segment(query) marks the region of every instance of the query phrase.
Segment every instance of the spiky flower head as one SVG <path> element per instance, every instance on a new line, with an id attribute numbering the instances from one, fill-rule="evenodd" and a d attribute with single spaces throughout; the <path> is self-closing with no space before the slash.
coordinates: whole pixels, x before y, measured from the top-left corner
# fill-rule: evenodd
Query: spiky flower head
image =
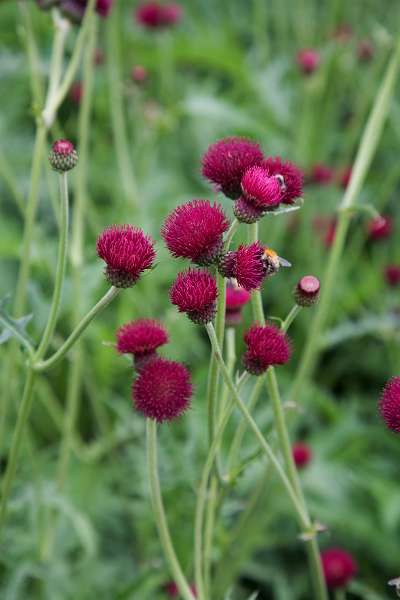
<path id="1" fill-rule="evenodd" d="M 213 264 L 219 256 L 223 245 L 223 233 L 229 228 L 229 223 L 220 205 L 215 204 L 211 205 L 208 200 L 194 200 L 176 208 L 167 218 L 162 228 L 161 233 L 167 247 L 173 256 L 191 259 L 195 263 L 202 266 Z"/>
<path id="2" fill-rule="evenodd" d="M 292 449 L 292 453 L 295 464 L 298 469 L 301 469 L 307 466 L 310 461 L 312 457 L 312 452 L 310 446 L 303 442 L 298 442 L 293 445 Z"/>
<path id="3" fill-rule="evenodd" d="M 231 251 L 224 255 L 220 261 L 219 266 L 219 271 L 223 276 L 236 279 L 237 283 L 242 287 L 249 292 L 256 289 L 259 289 L 266 275 L 266 272 L 263 260 L 264 248 L 258 241 L 248 245 L 242 245 L 235 251 Z"/>
<path id="4" fill-rule="evenodd" d="M 400 433 L 400 377 L 396 376 L 391 378 L 386 384 L 382 393 L 379 404 L 379 412 L 387 427 L 394 432 Z"/>
<path id="5" fill-rule="evenodd" d="M 276 208 L 280 203 L 282 196 L 282 183 L 276 176 L 270 176 L 269 171 L 258 165 L 248 168 L 241 181 L 241 186 L 244 198 L 248 203 L 261 210 L 270 210 Z"/>
<path id="6" fill-rule="evenodd" d="M 151 359 L 155 358 L 155 353 L 158 348 L 168 342 L 168 336 L 167 332 L 160 322 L 150 319 L 138 319 L 138 320 L 127 323 L 117 330 L 117 351 L 122 354 L 132 354 L 135 361 L 135 366 L 141 368 Z"/>
<path id="7" fill-rule="evenodd" d="M 320 64 L 320 57 L 319 53 L 315 50 L 311 49 L 302 49 L 297 53 L 296 57 L 296 61 L 301 71 L 305 75 L 310 75 L 315 72 L 318 68 Z"/>
<path id="8" fill-rule="evenodd" d="M 393 222 L 391 218 L 387 216 L 377 216 L 370 220 L 367 225 L 367 232 L 369 240 L 374 241 L 384 240 L 390 236 L 392 232 L 393 226 Z"/>
<path id="9" fill-rule="evenodd" d="M 308 275 L 302 277 L 298 282 L 294 290 L 294 297 L 297 305 L 303 307 L 309 307 L 313 305 L 318 302 L 320 291 L 320 283 L 319 279 L 312 275 Z"/>
<path id="10" fill-rule="evenodd" d="M 69 140 L 60 139 L 53 143 L 49 156 L 49 161 L 52 168 L 60 173 L 66 172 L 74 168 L 78 161 L 78 156 L 73 144 Z"/>
<path id="11" fill-rule="evenodd" d="M 235 279 L 231 279 L 227 281 L 226 292 L 226 326 L 231 327 L 240 324 L 242 317 L 242 308 L 249 302 L 251 295 L 248 291 L 238 285 Z"/>
<path id="12" fill-rule="evenodd" d="M 400 283 L 400 265 L 393 264 L 385 267 L 384 274 L 385 279 L 388 285 L 392 287 L 397 287 Z"/>
<path id="13" fill-rule="evenodd" d="M 265 210 L 257 208 L 252 204 L 247 201 L 243 196 L 242 196 L 234 201 L 233 212 L 235 216 L 238 221 L 243 223 L 250 224 L 254 223 L 260 220 L 265 214 Z"/>
<path id="14" fill-rule="evenodd" d="M 100 258 L 104 260 L 106 264 L 105 275 L 110 284 L 116 287 L 127 288 L 135 284 L 142 272 L 152 267 L 156 256 L 153 240 L 148 236 L 146 236 L 142 230 L 131 225 L 126 225 L 118 226 L 114 225 L 107 228 L 99 235 L 97 242 L 97 253 Z"/>
<path id="15" fill-rule="evenodd" d="M 282 365 L 288 362 L 291 354 L 291 349 L 289 340 L 286 334 L 273 325 L 262 326 L 255 324 L 244 334 L 244 340 L 247 346 L 247 349 L 243 357 L 243 363 L 247 371 L 255 375 L 260 375 L 266 371 L 270 366 Z"/>
<path id="16" fill-rule="evenodd" d="M 135 408 L 147 417 L 158 422 L 171 421 L 180 416 L 189 406 L 193 389 L 190 374 L 183 364 L 158 357 L 150 361 L 140 370 L 139 374 L 132 387 L 132 394 Z"/>
<path id="17" fill-rule="evenodd" d="M 296 199 L 301 198 L 303 191 L 303 173 L 295 164 L 289 161 L 284 161 L 278 156 L 274 157 L 269 157 L 263 161 L 261 166 L 266 169 L 270 176 L 275 176 L 280 180 L 282 193 L 281 202 L 289 205 L 294 203 Z"/>
<path id="18" fill-rule="evenodd" d="M 216 309 L 216 301 L 218 293 L 215 278 L 206 270 L 189 269 L 187 271 L 179 273 L 170 290 L 170 301 L 178 308 L 179 312 L 185 312 L 190 319 L 197 324 L 205 324 L 213 320 Z"/>
<path id="19" fill-rule="evenodd" d="M 136 22 L 145 28 L 154 30 L 169 27 L 175 25 L 181 21 L 183 12 L 182 8 L 179 4 L 175 3 L 162 4 L 157 1 L 148 1 L 150 2 L 145 2 L 138 6 L 135 13 Z"/>
<path id="20" fill-rule="evenodd" d="M 357 566 L 352 556 L 346 551 L 340 548 L 331 548 L 321 552 L 321 560 L 325 579 L 328 587 L 332 589 L 343 587 L 353 578 L 357 571 Z"/>
<path id="21" fill-rule="evenodd" d="M 247 169 L 262 162 L 263 158 L 262 152 L 258 144 L 247 139 L 238 137 L 228 137 L 220 140 L 209 146 L 202 159 L 202 175 L 213 183 L 228 197 L 232 199 L 238 198 L 242 194 L 241 185 L 241 181 L 243 176 Z"/>

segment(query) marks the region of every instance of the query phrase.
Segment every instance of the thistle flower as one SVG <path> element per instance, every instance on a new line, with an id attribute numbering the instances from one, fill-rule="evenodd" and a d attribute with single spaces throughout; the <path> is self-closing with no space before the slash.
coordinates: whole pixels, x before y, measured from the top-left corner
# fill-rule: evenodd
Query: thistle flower
<path id="1" fill-rule="evenodd" d="M 238 221 L 248 224 L 254 223 L 264 216 L 265 210 L 257 208 L 252 204 L 247 201 L 243 196 L 242 196 L 234 201 L 233 212 Z"/>
<path id="2" fill-rule="evenodd" d="M 202 175 L 213 183 L 228 197 L 232 199 L 238 198 L 242 194 L 241 183 L 242 178 L 247 169 L 262 162 L 263 156 L 259 145 L 247 139 L 238 137 L 231 137 L 220 140 L 209 146 L 202 159 Z"/>
<path id="3" fill-rule="evenodd" d="M 142 230 L 131 225 L 118 226 L 114 225 L 105 229 L 98 238 L 97 243 L 97 253 L 100 258 L 104 260 L 106 264 L 105 275 L 110 284 L 114 286 L 123 288 L 130 287 L 135 284 L 142 272 L 152 267 L 156 256 L 153 240 L 144 234 Z"/>
<path id="4" fill-rule="evenodd" d="M 149 29 L 159 29 L 175 25 L 181 21 L 183 12 L 181 7 L 178 3 L 161 4 L 155 0 L 141 4 L 136 10 L 135 17 L 138 24 Z"/>
<path id="5" fill-rule="evenodd" d="M 260 166 L 253 166 L 246 171 L 241 181 L 241 186 L 243 195 L 247 202 L 259 209 L 266 210 L 275 208 L 279 205 L 282 195 L 282 184 L 277 177 L 271 176 L 267 170 Z"/>
<path id="6" fill-rule="evenodd" d="M 189 269 L 189 270 L 179 273 L 170 290 L 170 299 L 173 304 L 178 307 L 179 312 L 185 312 L 190 319 L 197 324 L 205 324 L 212 321 L 216 311 L 217 287 L 215 280 L 206 270 L 201 270 Z"/>
<path id="7" fill-rule="evenodd" d="M 319 185 L 328 185 L 332 182 L 334 178 L 334 174 L 333 169 L 326 165 L 321 163 L 317 163 L 312 167 L 310 175 L 310 179 L 312 183 Z"/>
<path id="8" fill-rule="evenodd" d="M 157 357 L 148 363 L 141 369 L 137 378 L 132 387 L 132 394 L 135 407 L 147 417 L 158 422 L 171 421 L 180 416 L 189 406 L 192 393 L 191 375 L 183 364 Z"/>
<path id="9" fill-rule="evenodd" d="M 276 157 L 270 157 L 263 161 L 262 165 L 268 172 L 272 176 L 276 176 L 281 182 L 282 195 L 281 202 L 285 204 L 293 204 L 296 199 L 302 196 L 303 190 L 303 174 L 297 166 L 289 161 L 284 161 L 278 156 Z"/>
<path id="10" fill-rule="evenodd" d="M 382 240 L 387 238 L 391 235 L 393 227 L 393 223 L 391 218 L 386 216 L 379 216 L 370 220 L 367 225 L 367 232 L 369 240 L 373 241 L 377 241 Z"/>
<path id="11" fill-rule="evenodd" d="M 386 281 L 389 286 L 394 287 L 398 286 L 400 283 L 400 265 L 394 265 L 396 264 L 385 266 L 384 275 Z"/>
<path id="12" fill-rule="evenodd" d="M 166 593 L 168 597 L 173 598 L 178 598 L 179 596 L 179 590 L 177 584 L 174 582 L 170 582 L 166 584 L 164 588 Z M 196 588 L 194 584 L 193 583 L 190 587 L 190 588 L 195 597 L 197 597 L 197 593 Z"/>
<path id="13" fill-rule="evenodd" d="M 141 65 L 136 65 L 132 68 L 131 73 L 131 77 L 132 79 L 135 83 L 142 84 L 146 82 L 148 78 L 148 72 L 146 68 Z"/>
<path id="14" fill-rule="evenodd" d="M 305 75 L 310 75 L 315 72 L 318 68 L 320 64 L 320 57 L 319 53 L 315 50 L 311 49 L 303 49 L 298 52 L 296 56 L 296 60 L 297 64 L 301 71 Z"/>
<path id="15" fill-rule="evenodd" d="M 239 287 L 236 280 L 232 279 L 228 281 L 226 288 L 226 323 L 227 327 L 233 327 L 241 323 L 242 310 L 245 305 L 249 302 L 251 295 L 248 291 L 241 287 Z"/>
<path id="16" fill-rule="evenodd" d="M 61 173 L 66 172 L 74 168 L 78 161 L 78 155 L 72 143 L 68 140 L 60 139 L 53 143 L 49 156 L 49 161 L 52 169 Z"/>
<path id="17" fill-rule="evenodd" d="M 357 566 L 352 556 L 344 550 L 340 548 L 332 548 L 326 550 L 321 553 L 321 558 L 324 575 L 328 587 L 332 589 L 345 586 L 354 576 L 357 571 Z"/>
<path id="18" fill-rule="evenodd" d="M 253 325 L 244 336 L 244 340 L 247 346 L 247 349 L 243 357 L 243 363 L 246 370 L 255 375 L 260 375 L 266 371 L 270 366 L 278 365 L 282 365 L 288 362 L 291 353 L 291 349 L 289 340 L 285 333 L 273 325 L 260 326 L 258 325 Z"/>
<path id="19" fill-rule="evenodd" d="M 295 464 L 298 469 L 301 469 L 308 465 L 312 457 L 312 453 L 309 446 L 303 442 L 298 442 L 293 445 L 292 449 L 292 453 Z"/>
<path id="20" fill-rule="evenodd" d="M 164 327 L 157 321 L 150 319 L 139 319 L 128 323 L 119 328 L 117 332 L 117 351 L 122 354 L 132 354 L 134 358 L 136 368 L 142 368 L 150 360 L 154 358 L 157 349 L 168 342 L 168 334 Z"/>
<path id="21" fill-rule="evenodd" d="M 358 42 L 357 53 L 357 58 L 360 63 L 365 63 L 369 62 L 373 59 L 374 55 L 374 47 L 369 39 L 365 39 Z"/>
<path id="22" fill-rule="evenodd" d="M 174 257 L 188 258 L 197 264 L 206 266 L 215 262 L 221 251 L 223 243 L 223 233 L 229 228 L 229 223 L 220 205 L 212 205 L 206 200 L 194 200 L 176 208 L 167 218 L 161 231 L 162 236 L 168 249 Z"/>
<path id="23" fill-rule="evenodd" d="M 400 433 L 400 376 L 392 377 L 386 384 L 380 399 L 379 406 L 380 415 L 386 424 L 387 427 L 394 432 Z"/>
<path id="24" fill-rule="evenodd" d="M 309 307 L 313 305 L 318 302 L 320 290 L 320 283 L 319 279 L 312 275 L 308 275 L 302 277 L 298 282 L 295 288 L 294 293 L 294 297 L 297 305 L 303 307 Z"/>
<path id="25" fill-rule="evenodd" d="M 249 292 L 255 289 L 259 289 L 266 274 L 265 266 L 263 260 L 264 248 L 259 242 L 255 242 L 250 245 L 242 245 L 235 251 L 228 252 L 220 261 L 219 266 L 219 271 L 223 276 L 236 279 L 237 283 L 242 287 Z"/>

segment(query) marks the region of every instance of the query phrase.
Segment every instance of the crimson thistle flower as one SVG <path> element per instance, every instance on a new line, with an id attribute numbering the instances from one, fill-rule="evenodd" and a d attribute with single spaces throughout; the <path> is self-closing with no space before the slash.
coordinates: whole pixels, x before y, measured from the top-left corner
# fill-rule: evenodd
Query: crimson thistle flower
<path id="1" fill-rule="evenodd" d="M 357 571 L 357 566 L 352 556 L 344 550 L 340 548 L 331 548 L 321 552 L 321 558 L 324 575 L 328 587 L 332 589 L 343 587 L 353 578 Z"/>
<path id="2" fill-rule="evenodd" d="M 181 21 L 183 12 L 182 8 L 178 3 L 161 4 L 156 1 L 152 1 L 141 4 L 136 10 L 135 14 L 136 22 L 140 25 L 146 28 L 155 30 L 175 25 Z"/>
<path id="3" fill-rule="evenodd" d="M 157 321 L 150 319 L 140 319 L 127 323 L 117 330 L 117 351 L 122 354 L 133 354 L 136 368 L 142 368 L 147 362 L 155 357 L 157 349 L 168 342 L 168 334 L 164 327 Z"/>
<path id="4" fill-rule="evenodd" d="M 132 396 L 136 409 L 147 417 L 158 422 L 171 421 L 182 415 L 189 406 L 193 390 L 189 371 L 180 363 L 158 357 L 150 361 L 140 370 L 139 374 L 132 387 Z"/>
<path id="5" fill-rule="evenodd" d="M 247 169 L 262 162 L 263 158 L 262 152 L 258 144 L 247 139 L 238 137 L 228 137 L 220 140 L 209 146 L 202 159 L 202 175 L 213 183 L 228 197 L 232 199 L 238 198 L 242 194 L 241 184 L 241 180 Z"/>
<path id="6" fill-rule="evenodd" d="M 393 227 L 393 223 L 391 218 L 386 216 L 377 216 L 370 220 L 367 225 L 367 232 L 369 240 L 374 241 L 382 240 L 387 238 L 391 235 Z"/>
<path id="7" fill-rule="evenodd" d="M 302 49 L 297 53 L 296 57 L 296 61 L 301 71 L 304 75 L 310 75 L 316 71 L 320 64 L 320 57 L 319 53 L 315 50 L 311 49 Z"/>
<path id="8" fill-rule="evenodd" d="M 226 324 L 229 328 L 237 325 L 241 323 L 242 310 L 245 305 L 249 302 L 251 295 L 248 291 L 243 288 L 238 286 L 236 280 L 229 280 L 226 287 Z"/>
<path id="9" fill-rule="evenodd" d="M 385 386 L 379 402 L 379 412 L 387 427 L 395 433 L 400 433 L 400 377 L 396 376 L 391 378 L 386 384 Z"/>
<path id="10" fill-rule="evenodd" d="M 282 194 L 281 203 L 290 205 L 294 203 L 296 199 L 301 198 L 303 191 L 303 173 L 295 164 L 289 161 L 284 161 L 278 156 L 274 157 L 269 157 L 263 161 L 261 166 L 266 169 L 270 176 L 276 176 L 280 181 Z"/>
<path id="11" fill-rule="evenodd" d="M 174 257 L 188 258 L 198 265 L 206 266 L 214 263 L 220 255 L 223 243 L 223 233 L 229 228 L 229 223 L 220 205 L 212 205 L 206 200 L 194 200 L 176 208 L 167 218 L 162 228 L 161 233 L 167 247 Z"/>
<path id="12" fill-rule="evenodd" d="M 326 165 L 321 163 L 317 163 L 312 167 L 310 175 L 311 182 L 320 185 L 329 185 L 333 181 L 334 177 L 334 172 L 332 168 Z"/>
<path id="13" fill-rule="evenodd" d="M 146 82 L 148 78 L 148 72 L 146 68 L 144 66 L 140 65 L 135 65 L 132 69 L 131 73 L 131 77 L 132 79 L 135 83 L 142 84 Z"/>
<path id="14" fill-rule="evenodd" d="M 247 223 L 253 223 L 263 216 L 266 211 L 276 209 L 279 205 L 282 198 L 283 185 L 281 180 L 274 176 L 270 176 L 268 171 L 264 168 L 260 166 L 253 166 L 246 171 L 241 181 L 241 186 L 243 195 L 235 201 L 234 208 L 234 214 L 238 220 Z"/>
<path id="15" fill-rule="evenodd" d="M 319 279 L 312 275 L 308 275 L 301 278 L 297 284 L 294 291 L 294 297 L 297 305 L 303 307 L 309 307 L 313 305 L 318 302 L 320 290 L 320 283 Z"/>
<path id="16" fill-rule="evenodd" d="M 291 348 L 289 340 L 286 334 L 273 325 L 260 326 L 255 324 L 244 334 L 244 340 L 247 346 L 247 349 L 243 357 L 243 363 L 246 370 L 255 375 L 260 375 L 266 371 L 270 366 L 282 365 L 288 362 L 291 354 Z"/>
<path id="17" fill-rule="evenodd" d="M 153 240 L 140 229 L 129 225 L 118 226 L 114 225 L 105 229 L 98 238 L 97 243 L 97 254 L 106 264 L 105 275 L 110 284 L 116 287 L 126 288 L 134 285 L 139 278 L 142 272 L 152 267 L 156 256 Z"/>
<path id="18" fill-rule="evenodd" d="M 384 272 L 384 276 L 386 281 L 389 286 L 394 287 L 398 286 L 400 283 L 400 265 L 396 265 L 392 264 L 394 265 L 389 265 L 385 268 Z"/>
<path id="19" fill-rule="evenodd" d="M 309 446 L 303 442 L 298 442 L 293 445 L 292 450 L 293 457 L 296 467 L 299 469 L 306 467 L 311 460 L 312 456 L 311 450 Z"/>
<path id="20" fill-rule="evenodd" d="M 178 307 L 179 312 L 185 312 L 194 323 L 203 325 L 213 320 L 216 310 L 216 301 L 218 293 L 215 279 L 205 270 L 200 270 L 190 269 L 186 271 L 179 273 L 170 290 L 170 299 L 173 304 Z"/>
<path id="21" fill-rule="evenodd" d="M 178 598 L 179 596 L 179 590 L 177 584 L 174 582 L 170 582 L 165 585 L 165 591 L 168 597 L 173 598 Z M 190 584 L 190 589 L 194 595 L 196 597 L 197 597 L 197 593 L 196 588 L 194 584 L 192 584 L 191 586 Z"/>
<path id="22" fill-rule="evenodd" d="M 49 161 L 52 168 L 61 173 L 67 172 L 75 167 L 78 161 L 78 156 L 73 144 L 69 141 L 61 138 L 53 143 L 49 156 Z"/>
<path id="23" fill-rule="evenodd" d="M 265 248 L 258 241 L 248 245 L 241 245 L 237 250 L 226 253 L 219 263 L 219 271 L 223 276 L 236 279 L 237 283 L 242 287 L 249 292 L 256 289 L 259 289 L 266 275 L 266 271 L 263 259 Z"/>

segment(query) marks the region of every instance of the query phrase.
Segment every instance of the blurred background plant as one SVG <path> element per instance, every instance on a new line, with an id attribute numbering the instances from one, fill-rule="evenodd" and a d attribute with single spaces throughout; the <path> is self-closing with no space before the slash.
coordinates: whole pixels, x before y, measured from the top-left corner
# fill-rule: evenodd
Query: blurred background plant
<path id="1" fill-rule="evenodd" d="M 260 238 L 292 263 L 293 268 L 266 282 L 262 290 L 266 315 L 284 318 L 293 304 L 292 290 L 299 277 L 311 273 L 321 278 L 334 236 L 338 209 L 368 113 L 396 39 L 400 18 L 398 3 L 290 2 L 187 0 L 170 24 L 147 28 L 130 0 L 119 0 L 92 33 L 93 75 L 89 69 L 88 46 L 51 129 L 52 137 L 65 137 L 86 150 L 85 172 L 72 174 L 72 212 L 81 216 L 74 226 L 76 259 L 69 267 L 63 298 L 59 334 L 67 334 L 78 313 L 83 314 L 105 290 L 101 264 L 95 257 L 95 238 L 107 224 L 129 222 L 142 227 L 158 241 L 158 267 L 122 296 L 87 331 L 72 362 L 81 366 L 79 375 L 65 361 L 39 382 L 0 555 L 0 595 L 5 598 L 67 598 L 164 599 L 172 592 L 164 587 L 170 579 L 155 531 L 145 472 L 144 421 L 131 411 L 131 367 L 114 350 L 116 328 L 133 318 L 146 317 L 162 319 L 171 334 L 168 357 L 186 363 L 197 387 L 192 410 L 175 426 L 160 428 L 160 457 L 162 484 L 171 530 L 186 572 L 191 573 L 192 519 L 200 466 L 206 452 L 205 388 L 208 350 L 206 333 L 178 315 L 168 302 L 168 289 L 179 268 L 160 241 L 160 225 L 173 207 L 192 198 L 212 197 L 200 174 L 200 157 L 210 143 L 226 135 L 245 135 L 260 141 L 265 152 L 297 161 L 307 175 L 304 208 L 287 217 L 260 221 Z M 400 372 L 398 270 L 400 264 L 398 195 L 400 179 L 397 156 L 400 132 L 400 107 L 395 93 L 383 134 L 361 193 L 363 205 L 373 205 L 386 221 L 360 212 L 352 218 L 314 379 L 301 388 L 292 438 L 307 443 L 313 456 L 301 474 L 310 508 L 329 529 L 320 536 L 321 547 L 342 546 L 357 560 L 358 574 L 350 586 L 349 598 L 383 599 L 390 594 L 387 582 L 400 574 L 400 492 L 397 480 L 400 452 L 398 439 L 384 428 L 377 416 L 377 398 L 387 378 Z M 0 187 L 3 218 L 0 223 L 1 298 L 15 295 L 25 207 L 29 189 L 38 104 L 49 72 L 53 31 L 51 13 L 40 11 L 34 2 L 20 1 L 0 4 L 2 100 L 0 118 Z M 234 494 L 226 501 L 216 534 L 216 582 L 221 589 L 232 581 L 231 600 L 245 600 L 256 590 L 260 599 L 308 599 L 308 585 L 302 548 L 280 487 L 269 481 L 262 459 L 253 462 L 240 476 Z M 31 249 L 31 270 L 25 311 L 15 316 L 32 315 L 26 327 L 35 340 L 47 320 L 55 261 L 58 212 L 56 181 L 46 165 L 40 171 L 38 212 Z M 5 466 L 23 381 L 23 356 L 18 353 L 14 371 L 8 370 L 10 345 L 1 345 L 3 390 L 11 390 L 11 402 L 1 421 L 1 457 Z M 295 356 L 280 374 L 283 397 L 287 399 L 313 315 L 303 310 L 291 328 Z M 57 529 L 50 556 L 43 555 L 43 539 L 52 513 L 57 514 Z M 60 446 L 67 430 L 72 445 L 62 481 L 59 486 Z M 260 428 L 269 426 L 271 405 L 262 397 L 255 414 Z M 66 39 L 66 59 L 72 55 L 80 29 L 75 26 Z M 243 457 L 255 452 L 254 439 L 244 436 Z M 244 307 L 244 328 L 252 321 L 250 307 Z M 66 412 L 66 398 L 72 393 L 76 403 Z M 71 393 L 71 372 L 80 382 Z M 93 84 L 92 99 L 85 105 L 85 95 Z"/>

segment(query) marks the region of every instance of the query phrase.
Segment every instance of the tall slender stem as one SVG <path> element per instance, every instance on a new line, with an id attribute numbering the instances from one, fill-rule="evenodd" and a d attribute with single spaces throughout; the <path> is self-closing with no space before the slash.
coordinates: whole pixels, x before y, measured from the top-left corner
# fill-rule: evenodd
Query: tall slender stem
<path id="1" fill-rule="evenodd" d="M 147 418 L 146 426 L 147 436 L 147 462 L 152 504 L 156 522 L 163 550 L 174 580 L 178 587 L 181 594 L 185 600 L 194 600 L 195 596 L 191 590 L 180 565 L 173 546 L 166 517 L 161 493 L 158 470 L 157 447 L 157 423 Z"/>
<path id="2" fill-rule="evenodd" d="M 295 304 L 290 311 L 286 318 L 283 322 L 281 326 L 281 329 L 285 332 L 287 331 L 302 309 L 302 307 L 296 304 Z"/>

